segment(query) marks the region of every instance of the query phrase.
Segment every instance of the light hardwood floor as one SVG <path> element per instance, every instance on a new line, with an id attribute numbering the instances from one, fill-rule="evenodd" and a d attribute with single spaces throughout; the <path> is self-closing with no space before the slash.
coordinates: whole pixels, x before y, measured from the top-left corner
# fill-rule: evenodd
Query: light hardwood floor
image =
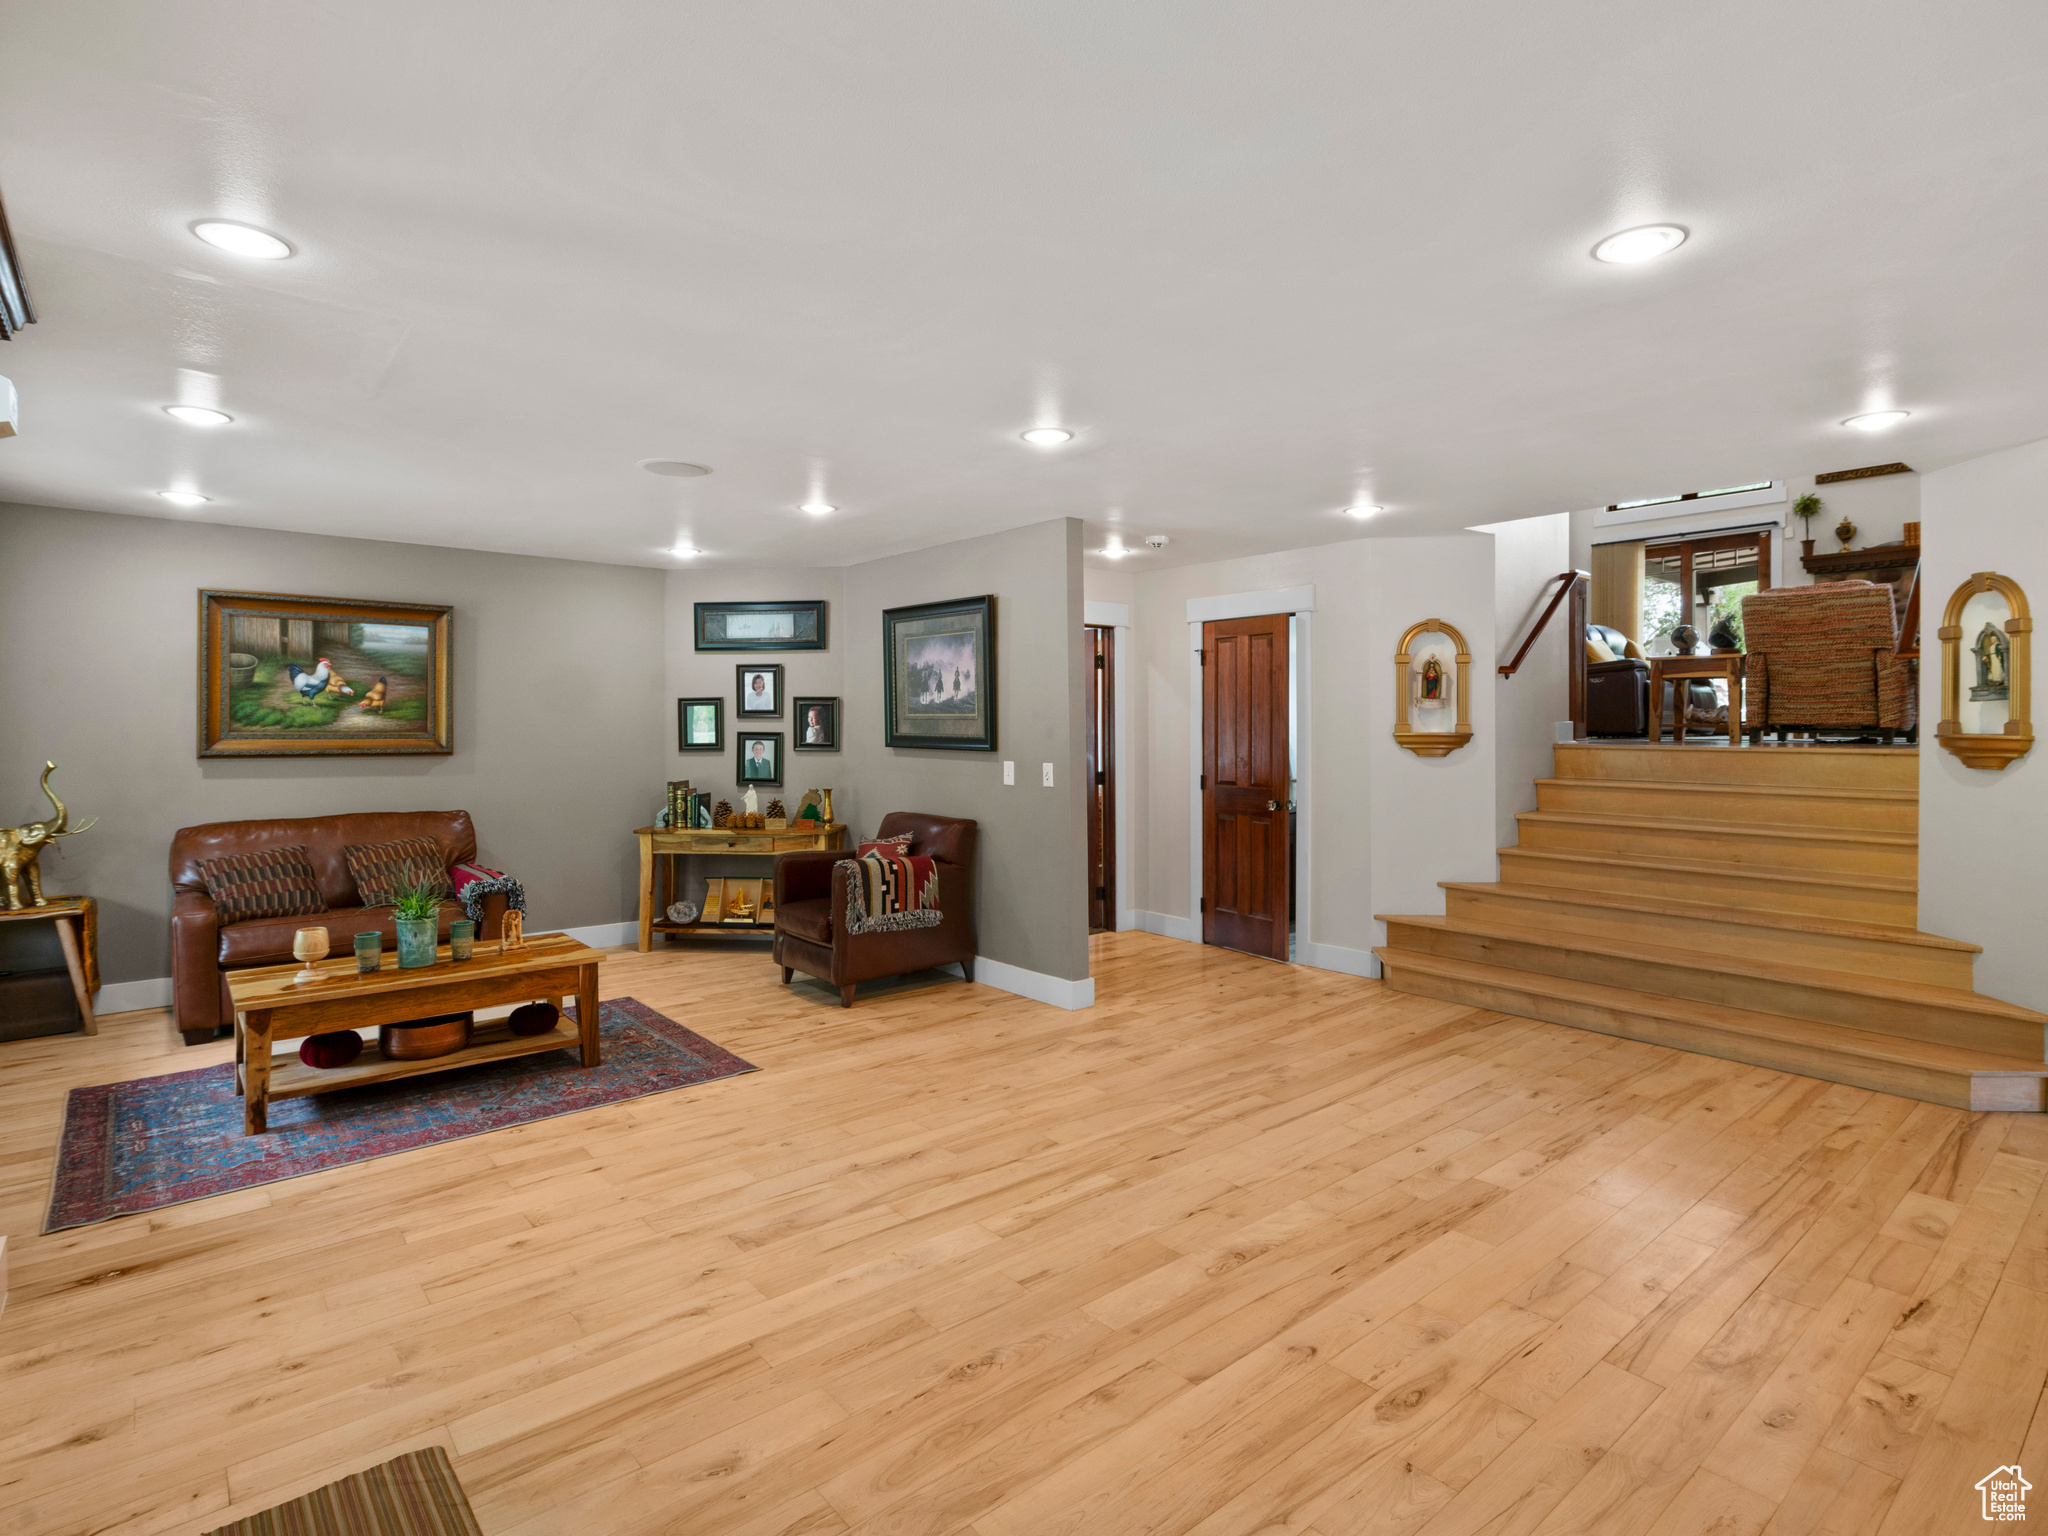
<path id="1" fill-rule="evenodd" d="M 759 952 L 614 953 L 603 991 L 641 998 L 759 1064 L 759 1073 L 49 1237 L 38 1235 L 65 1090 L 226 1059 L 225 1044 L 184 1051 L 162 1013 L 108 1017 L 99 1035 L 0 1046 L 0 1230 L 12 1235 L 13 1296 L 0 1322 L 0 1529 L 10 1533 L 199 1532 L 416 1446 L 448 1445 L 486 1533 L 729 1536 L 1100 1536 L 1137 1531 L 1253 1536 L 1948 1532 L 1980 1528 L 1973 1482 L 2006 1461 L 2048 1470 L 2048 1120 L 1961 1111 L 1386 991 L 1378 984 L 1128 933 L 1095 939 L 1099 1005 L 1073 1014 L 953 981 L 866 998 L 848 1013 L 821 987 L 784 990 Z"/>

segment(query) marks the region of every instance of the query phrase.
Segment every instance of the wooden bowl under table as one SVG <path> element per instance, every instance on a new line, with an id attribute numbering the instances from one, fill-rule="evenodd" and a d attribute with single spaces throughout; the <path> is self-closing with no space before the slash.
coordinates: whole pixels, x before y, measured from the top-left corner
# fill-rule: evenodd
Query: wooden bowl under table
<path id="1" fill-rule="evenodd" d="M 451 1054 L 463 1049 L 469 1044 L 473 1015 L 467 1011 L 399 1024 L 382 1025 L 379 1030 L 379 1051 L 388 1060 L 424 1060 Z"/>

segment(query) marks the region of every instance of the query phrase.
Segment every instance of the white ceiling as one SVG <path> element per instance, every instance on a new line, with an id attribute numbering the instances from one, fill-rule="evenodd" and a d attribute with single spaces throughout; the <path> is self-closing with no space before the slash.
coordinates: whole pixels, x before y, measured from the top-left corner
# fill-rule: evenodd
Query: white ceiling
<path id="1" fill-rule="evenodd" d="M 2032 2 L 1507 3 L 886 0 L 887 4 L 352 0 L 348 4 L 10 0 L 0 61 L 0 177 L 41 321 L 0 353 L 22 396 L 22 437 L 0 444 L 0 499 L 659 566 L 679 535 L 717 561 L 845 562 L 1064 514 L 1175 543 L 1125 568 L 1510 519 L 1634 497 L 1904 458 L 1921 469 L 2047 433 L 2048 8 Z M 1655 219 L 1690 226 L 1689 244 L 1645 268 L 1591 262 L 1598 236 Z M 280 232 L 300 254 L 277 264 L 230 258 L 186 233 L 200 217 L 238 218 Z M 1914 417 L 1875 440 L 1836 424 L 1852 412 L 1897 403 Z M 236 424 L 204 433 L 162 415 L 177 400 L 221 405 Z M 1016 440 L 1044 412 L 1080 434 L 1054 453 Z M 652 455 L 712 465 L 704 480 L 656 479 L 635 466 Z M 187 484 L 214 500 L 181 514 L 152 493 Z M 1364 526 L 1336 512 L 1360 494 L 1389 510 Z M 815 478 L 839 513 L 800 514 Z"/>

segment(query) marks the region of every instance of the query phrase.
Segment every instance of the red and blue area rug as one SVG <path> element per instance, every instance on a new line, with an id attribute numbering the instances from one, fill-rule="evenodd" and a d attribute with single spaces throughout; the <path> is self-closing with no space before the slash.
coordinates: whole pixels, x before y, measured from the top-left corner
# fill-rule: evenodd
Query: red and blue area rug
<path id="1" fill-rule="evenodd" d="M 751 1064 L 631 998 L 600 1004 L 601 1067 L 584 1070 L 573 1049 L 529 1055 L 379 1084 L 272 1102 L 266 1134 L 245 1137 L 232 1064 L 70 1091 L 53 1194 L 44 1232 L 86 1225 L 757 1070 Z"/>

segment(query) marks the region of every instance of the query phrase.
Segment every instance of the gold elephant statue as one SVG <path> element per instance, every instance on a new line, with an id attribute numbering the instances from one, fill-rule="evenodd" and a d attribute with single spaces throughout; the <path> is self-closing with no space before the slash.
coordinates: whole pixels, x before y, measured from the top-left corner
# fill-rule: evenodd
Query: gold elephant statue
<path id="1" fill-rule="evenodd" d="M 98 821 L 96 817 L 76 829 L 68 826 L 68 809 L 48 786 L 57 765 L 47 760 L 40 782 L 41 791 L 51 803 L 56 814 L 52 819 L 14 828 L 0 828 L 0 882 L 4 882 L 6 907 L 13 911 L 49 905 L 42 893 L 38 862 L 42 849 L 59 837 L 88 831 Z"/>

